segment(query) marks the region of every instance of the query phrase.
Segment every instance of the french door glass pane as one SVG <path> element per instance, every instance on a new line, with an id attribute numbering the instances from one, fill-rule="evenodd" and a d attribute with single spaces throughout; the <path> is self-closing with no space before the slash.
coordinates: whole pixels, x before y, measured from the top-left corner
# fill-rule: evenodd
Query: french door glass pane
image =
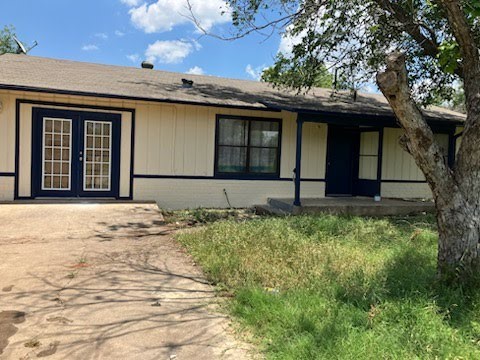
<path id="1" fill-rule="evenodd" d="M 85 123 L 85 135 L 84 144 L 85 150 L 84 173 L 84 179 L 83 183 L 84 191 L 109 191 L 111 187 L 111 142 L 112 122 L 95 121 L 87 120 Z"/>
<path id="2" fill-rule="evenodd" d="M 241 147 L 219 146 L 218 151 L 218 160 L 217 171 L 225 173 L 240 173 L 246 171 L 246 161 L 247 147 Z"/>
<path id="3" fill-rule="evenodd" d="M 42 190 L 71 190 L 71 184 L 71 123 L 71 119 L 47 118 L 43 118 L 43 129 L 42 138 L 43 142 L 42 157 L 42 182 L 41 186 Z"/>

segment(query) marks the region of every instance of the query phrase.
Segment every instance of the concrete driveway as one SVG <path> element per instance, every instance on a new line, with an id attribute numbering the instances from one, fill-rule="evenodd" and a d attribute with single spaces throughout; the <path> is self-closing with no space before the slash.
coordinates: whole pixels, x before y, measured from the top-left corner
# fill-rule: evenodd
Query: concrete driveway
<path id="1" fill-rule="evenodd" d="M 157 207 L 152 204 L 51 204 L 19 205 L 0 205 L 0 359 L 31 359 L 39 357 L 54 359 L 241 359 L 249 357 L 246 348 L 232 337 L 228 319 L 219 313 L 212 287 L 206 283 L 201 273 L 171 238 L 170 229 L 164 225 Z"/>

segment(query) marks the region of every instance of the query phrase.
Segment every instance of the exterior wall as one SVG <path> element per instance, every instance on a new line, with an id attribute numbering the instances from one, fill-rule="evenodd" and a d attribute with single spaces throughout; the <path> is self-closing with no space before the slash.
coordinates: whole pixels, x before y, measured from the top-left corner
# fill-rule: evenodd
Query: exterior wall
<path id="1" fill-rule="evenodd" d="M 387 180 L 420 181 L 424 181 L 425 179 L 422 173 L 416 164 L 412 156 L 402 149 L 399 144 L 399 139 L 403 132 L 401 129 L 389 128 L 385 128 L 384 131 L 383 147 L 382 166 L 382 180 Z"/>
<path id="2" fill-rule="evenodd" d="M 412 156 L 402 149 L 399 144 L 399 139 L 403 132 L 403 130 L 395 128 L 385 128 L 383 142 L 382 173 L 381 196 L 389 198 L 431 198 L 432 194 L 423 174 L 416 164 Z M 448 135 L 442 134 L 435 134 L 435 135 L 441 146 L 448 148 Z"/>
<path id="3" fill-rule="evenodd" d="M 265 204 L 268 197 L 287 198 L 292 198 L 294 190 L 293 181 L 237 180 L 203 179 L 151 179 L 135 178 L 134 183 L 134 198 L 138 200 L 147 200 L 156 199 L 160 207 L 168 209 L 177 209 L 202 207 L 213 208 L 222 208 L 229 207 L 224 191 L 226 190 L 231 206 L 236 208 L 249 207 L 256 204 Z M 302 182 L 302 197 L 324 197 L 325 183 L 313 181 Z"/>
<path id="4" fill-rule="evenodd" d="M 293 170 L 295 166 L 296 115 L 288 112 L 272 112 L 198 106 L 125 101 L 74 96 L 0 91 L 0 100 L 3 104 L 3 109 L 0 113 L 0 200 L 12 200 L 14 196 L 15 178 L 15 108 L 17 99 L 44 102 L 63 105 L 43 105 L 22 103 L 20 107 L 18 161 L 18 197 L 31 197 L 32 107 L 39 107 L 85 111 L 103 111 L 116 114 L 120 111 L 102 110 L 96 107 L 135 109 L 135 125 L 134 150 L 132 155 L 130 134 L 133 124 L 130 112 L 121 112 L 122 120 L 120 196 L 128 196 L 130 191 L 130 159 L 133 154 L 134 176 L 132 193 L 134 200 L 153 200 L 168 208 L 176 208 L 206 206 L 211 207 L 226 207 L 225 188 L 233 206 L 248 206 L 265 202 L 268 197 L 293 197 Z M 282 133 L 280 167 L 280 180 L 214 180 L 215 128 L 217 115 L 229 115 L 274 118 L 282 118 Z M 303 196 L 324 197 L 324 187 L 327 126 L 323 124 L 305 124 L 303 145 L 302 178 L 312 180 L 304 182 L 302 189 Z"/>
<path id="5" fill-rule="evenodd" d="M 12 176 L 0 176 L 0 201 L 10 201 L 14 200 L 14 177 Z"/>
<path id="6" fill-rule="evenodd" d="M 149 105 L 137 105 L 135 139 L 135 175 L 189 176 L 205 176 L 212 177 L 214 172 L 215 135 L 216 115 L 229 115 L 253 117 L 282 118 L 282 133 L 280 171 L 280 178 L 292 178 L 295 165 L 295 153 L 296 127 L 295 114 L 284 112 L 280 113 L 274 112 L 256 111 L 182 105 L 147 104 Z M 304 128 L 304 138 L 302 150 L 302 178 L 315 179 L 323 179 L 325 175 L 325 161 L 327 125 L 306 124 Z"/>
<path id="7" fill-rule="evenodd" d="M 388 198 L 424 198 L 428 199 L 432 197 L 431 191 L 427 183 L 403 183 L 391 182 L 393 183 L 386 182 L 382 182 L 381 187 L 381 193 L 383 197 Z"/>
<path id="8" fill-rule="evenodd" d="M 135 121 L 134 152 L 131 146 L 131 133 L 133 129 L 132 113 L 125 111 L 103 111 L 122 114 L 120 197 L 128 197 L 131 191 L 135 200 L 154 200 L 165 208 L 228 207 L 224 191 L 226 191 L 232 206 L 241 207 L 264 203 L 268 197 L 293 197 L 294 189 L 292 178 L 295 164 L 296 128 L 296 115 L 288 112 L 271 112 L 200 106 L 138 102 L 72 96 L 0 91 L 0 100 L 3 106 L 0 112 L 0 200 L 10 200 L 14 199 L 15 177 L 15 99 L 31 100 L 70 105 L 66 107 L 43 105 L 22 104 L 20 108 L 18 190 L 19 197 L 29 197 L 31 189 L 31 129 L 32 107 L 61 108 L 73 110 L 102 111 L 95 107 L 109 107 L 135 109 Z M 282 133 L 280 167 L 280 180 L 228 180 L 214 179 L 215 132 L 216 115 L 229 115 L 253 117 L 282 118 Z M 432 197 L 421 171 L 417 167 L 412 157 L 400 148 L 398 140 L 402 133 L 400 129 L 384 128 L 381 180 L 381 196 L 403 198 Z M 324 124 L 305 123 L 303 129 L 302 160 L 302 179 L 310 181 L 302 181 L 301 197 L 323 197 L 325 193 L 325 176 L 328 126 Z M 364 160 L 359 166 L 360 178 L 376 179 L 376 158 L 369 162 Z M 366 132 L 362 144 L 361 153 L 373 154 L 378 143 L 373 134 Z M 130 189 L 131 159 L 133 155 L 133 188 Z"/>
<path id="9" fill-rule="evenodd" d="M 16 120 L 15 116 L 16 100 L 23 100 L 65 104 L 71 104 L 71 106 L 58 106 L 22 103 L 20 106 L 19 127 L 18 175 L 18 197 L 27 198 L 31 196 L 31 180 L 32 108 L 37 107 L 83 111 L 118 113 L 122 115 L 121 134 L 120 185 L 120 197 L 128 197 L 130 193 L 130 184 L 132 113 L 125 111 L 99 110 L 94 107 L 101 107 L 132 108 L 134 104 L 121 101 L 112 101 L 101 99 L 43 94 L 38 94 L 27 92 L 12 92 L 0 91 L 0 100 L 3 105 L 3 109 L 0 113 L 0 178 L 4 179 L 5 172 L 9 172 L 10 181 L 3 181 L 4 186 L 0 180 L 0 200 L 10 200 L 14 198 L 14 182 L 15 164 L 15 130 Z"/>
<path id="10" fill-rule="evenodd" d="M 13 200 L 14 196 L 14 183 L 15 161 L 15 102 L 10 94 L 0 94 L 0 100 L 1 104 L 0 115 L 0 201 L 6 201 Z"/>

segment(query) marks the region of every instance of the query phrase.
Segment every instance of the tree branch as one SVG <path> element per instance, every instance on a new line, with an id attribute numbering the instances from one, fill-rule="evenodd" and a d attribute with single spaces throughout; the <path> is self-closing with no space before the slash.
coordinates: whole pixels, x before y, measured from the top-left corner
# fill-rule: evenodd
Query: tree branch
<path id="1" fill-rule="evenodd" d="M 468 193 L 480 191 L 480 185 L 477 180 L 480 175 L 480 130 L 480 57 L 473 33 L 460 2 L 455 0 L 437 0 L 446 12 L 448 21 L 451 29 L 460 48 L 464 72 L 463 76 L 466 101 L 467 118 L 463 134 L 460 148 L 457 154 L 457 159 L 455 169 L 455 176 L 459 185 L 463 190 L 464 195 L 466 199 L 473 198 L 475 202 L 476 197 Z"/>
<path id="2" fill-rule="evenodd" d="M 387 99 L 406 134 L 409 142 L 403 144 L 408 150 L 414 158 L 417 164 L 424 174 L 436 200 L 444 203 L 448 203 L 448 199 L 454 186 L 454 181 L 452 172 L 445 161 L 441 150 L 434 138 L 433 133 L 431 129 L 425 120 L 423 115 L 411 97 L 411 91 L 408 84 L 408 80 L 404 54 L 400 52 L 396 51 L 386 57 L 387 67 L 386 71 L 377 75 L 377 83 L 382 92 Z"/>

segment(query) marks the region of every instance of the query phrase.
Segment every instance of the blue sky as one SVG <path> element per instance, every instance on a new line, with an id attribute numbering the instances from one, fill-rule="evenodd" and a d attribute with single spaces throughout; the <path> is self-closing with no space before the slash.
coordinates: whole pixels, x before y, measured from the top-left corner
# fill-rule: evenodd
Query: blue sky
<path id="1" fill-rule="evenodd" d="M 141 61 L 147 58 L 155 62 L 156 69 L 180 72 L 192 71 L 211 75 L 247 79 L 255 78 L 263 67 L 273 64 L 273 59 L 280 46 L 285 47 L 285 40 L 276 34 L 267 40 L 258 35 L 230 42 L 200 35 L 193 24 L 184 16 L 188 14 L 185 0 L 17 0 L 1 2 L 1 26 L 9 24 L 15 26 L 17 35 L 28 46 L 36 40 L 40 44 L 30 52 L 31 55 L 100 63 L 130 66 L 139 66 Z M 225 5 L 223 0 L 190 0 L 194 11 L 202 26 L 214 33 L 223 33 L 229 29 L 229 16 L 221 15 L 220 7 Z"/>

